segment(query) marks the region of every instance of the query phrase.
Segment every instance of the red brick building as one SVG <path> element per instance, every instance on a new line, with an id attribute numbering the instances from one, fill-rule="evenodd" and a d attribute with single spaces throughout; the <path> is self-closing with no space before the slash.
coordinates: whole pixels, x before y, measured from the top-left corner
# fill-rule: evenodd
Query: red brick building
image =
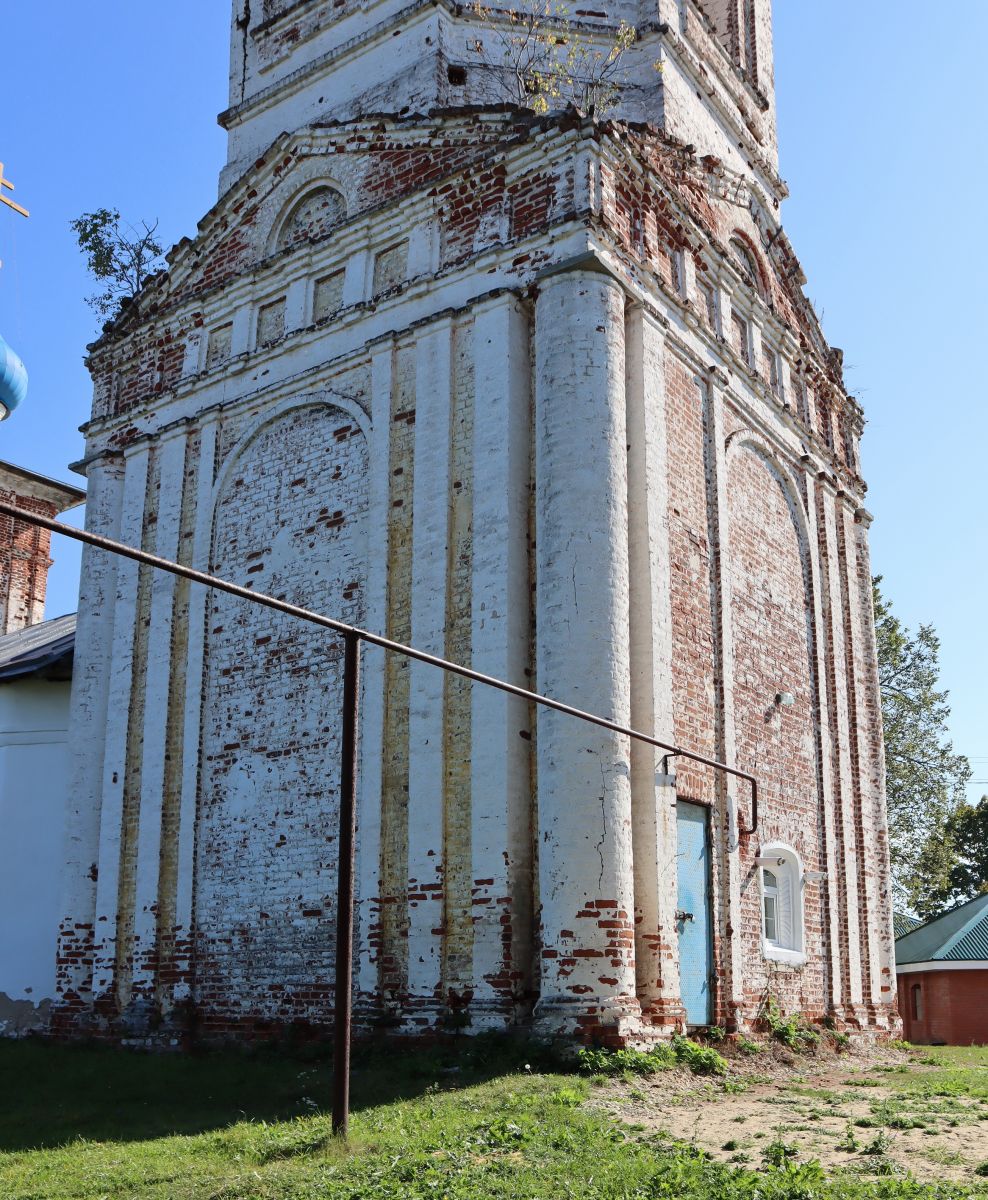
<path id="1" fill-rule="evenodd" d="M 34 625 L 44 619 L 45 598 L 50 560 L 51 533 L 37 526 L 6 516 L 0 516 L 0 637 Z M 25 510 L 52 519 L 83 502 L 86 493 L 79 489 L 6 462 L 0 462 L 0 498 Z"/>
<path id="2" fill-rule="evenodd" d="M 896 942 L 899 1006 L 906 1039 L 919 1044 L 988 1045 L 988 894 L 962 905 L 898 938 Z"/>

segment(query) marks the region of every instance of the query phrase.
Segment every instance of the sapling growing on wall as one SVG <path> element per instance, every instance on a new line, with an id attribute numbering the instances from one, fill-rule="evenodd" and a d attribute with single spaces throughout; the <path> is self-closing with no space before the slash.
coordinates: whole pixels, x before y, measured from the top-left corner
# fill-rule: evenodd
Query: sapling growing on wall
<path id="1" fill-rule="evenodd" d="M 122 221 L 119 211 L 102 208 L 82 215 L 70 223 L 80 248 L 86 256 L 88 269 L 102 289 L 87 298 L 87 302 L 101 317 L 112 318 L 124 306 L 135 298 L 150 278 L 163 268 L 163 248 L 157 239 L 158 221 L 150 225 L 143 221 L 139 228 Z"/>
<path id="2" fill-rule="evenodd" d="M 616 103 L 625 58 L 637 40 L 637 28 L 622 20 L 616 31 L 595 38 L 571 19 L 568 8 L 551 0 L 533 0 L 517 8 L 494 8 L 475 0 L 473 11 L 482 20 L 487 37 L 476 46 L 501 84 L 504 99 L 542 114 L 570 104 L 585 112 L 604 113 Z"/>

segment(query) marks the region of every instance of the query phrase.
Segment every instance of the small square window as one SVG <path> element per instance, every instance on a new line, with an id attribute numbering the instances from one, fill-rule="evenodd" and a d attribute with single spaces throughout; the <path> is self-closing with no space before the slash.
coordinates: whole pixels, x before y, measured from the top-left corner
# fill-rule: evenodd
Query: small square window
<path id="1" fill-rule="evenodd" d="M 208 370 L 227 361 L 231 357 L 232 343 L 232 324 L 227 324 L 217 328 L 210 332 L 208 342 L 206 364 Z"/>
<path id="2" fill-rule="evenodd" d="M 257 327 L 257 346 L 266 347 L 275 343 L 285 334 L 285 299 L 280 300 L 264 305 L 258 310 Z"/>
<path id="3" fill-rule="evenodd" d="M 327 319 L 343 307 L 343 290 L 345 271 L 339 270 L 316 281 L 314 289 L 313 302 L 313 321 L 317 323 Z"/>

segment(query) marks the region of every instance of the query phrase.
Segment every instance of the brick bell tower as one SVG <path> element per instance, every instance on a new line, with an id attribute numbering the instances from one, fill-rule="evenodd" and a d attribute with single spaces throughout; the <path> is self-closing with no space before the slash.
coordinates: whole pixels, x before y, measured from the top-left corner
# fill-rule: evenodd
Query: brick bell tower
<path id="1" fill-rule="evenodd" d="M 221 185 L 231 185 L 279 134 L 316 122 L 337 121 L 374 113 L 397 115 L 518 100 L 518 84 L 512 67 L 520 62 L 538 70 L 538 55 L 517 47 L 526 40 L 509 21 L 510 6 L 457 4 L 445 0 L 326 4 L 315 0 L 234 0 L 229 109 L 219 119 L 229 133 L 229 154 Z M 606 56 L 624 23 L 635 27 L 638 37 L 613 76 L 616 89 L 608 104 L 609 115 L 652 123 L 768 183 L 777 165 L 771 0 L 705 0 L 702 4 L 677 0 L 615 0 L 569 19 L 569 28 Z"/>
<path id="2" fill-rule="evenodd" d="M 366 1029 L 521 1028 L 603 1041 L 644 1043 L 689 1025 L 751 1028 L 766 998 L 867 1034 L 896 1026 L 879 704 L 859 441 L 864 420 L 801 287 L 802 271 L 781 225 L 769 0 L 620 0 L 574 17 L 580 44 L 607 53 L 626 21 L 638 36 L 618 62 L 609 106 L 588 111 L 557 97 L 540 113 L 509 63 L 520 30 L 507 13 L 433 0 L 239 0 L 234 8 L 228 155 L 218 203 L 169 257 L 169 267 L 89 350 L 95 397 L 85 456 L 89 526 L 610 716 L 759 777 L 761 806 L 731 778 L 391 657 L 365 656 L 360 776 L 358 1009 Z M 237 602 L 91 555 L 85 559 L 76 657 L 90 666 L 74 688 L 75 810 L 60 963 L 61 1027 L 118 1032 L 194 1028 L 203 1036 L 265 1036 L 281 1025 L 331 1021 L 341 647 L 319 634 Z"/>
<path id="3" fill-rule="evenodd" d="M 11 633 L 43 621 L 48 572 L 51 566 L 49 531 L 3 515 L 0 519 L 0 635 Z M 80 490 L 6 462 L 0 462 L 0 495 L 6 502 L 50 518 L 79 505 L 85 497 Z"/>

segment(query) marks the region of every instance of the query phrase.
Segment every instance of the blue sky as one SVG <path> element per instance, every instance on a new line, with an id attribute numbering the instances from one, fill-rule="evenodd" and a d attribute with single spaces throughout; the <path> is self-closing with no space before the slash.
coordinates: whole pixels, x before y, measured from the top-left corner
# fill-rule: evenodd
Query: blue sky
<path id="1" fill-rule="evenodd" d="M 986 188 L 984 46 L 988 41 L 988 6 L 981 0 L 953 0 L 948 18 L 916 0 L 846 5 L 776 0 L 776 62 L 783 174 L 793 190 L 783 214 L 830 341 L 845 349 L 848 383 L 866 409 L 865 472 L 870 484 L 873 566 L 906 623 L 932 622 L 942 637 L 943 681 L 951 692 L 955 746 L 973 759 L 976 779 L 988 781 L 988 670 L 985 463 L 988 415 L 981 362 L 988 326 L 983 209 Z M 98 325 L 82 299 L 91 288 L 67 224 L 80 213 L 101 206 L 116 207 L 133 220 L 158 219 L 165 243 L 190 234 L 214 200 L 225 140 L 213 117 L 226 105 L 229 5 L 223 0 L 173 0 L 162 6 L 118 0 L 87 6 L 62 2 L 55 5 L 7 5 L 3 17 L 4 65 L 0 157 L 33 216 L 29 222 L 0 211 L 0 331 L 27 361 L 33 385 L 26 406 L 0 428 L 0 456 L 63 479 L 83 448 L 77 428 L 88 416 L 89 382 L 81 358 Z M 75 609 L 78 555 L 74 545 L 55 545 L 48 611 L 52 616 Z"/>

